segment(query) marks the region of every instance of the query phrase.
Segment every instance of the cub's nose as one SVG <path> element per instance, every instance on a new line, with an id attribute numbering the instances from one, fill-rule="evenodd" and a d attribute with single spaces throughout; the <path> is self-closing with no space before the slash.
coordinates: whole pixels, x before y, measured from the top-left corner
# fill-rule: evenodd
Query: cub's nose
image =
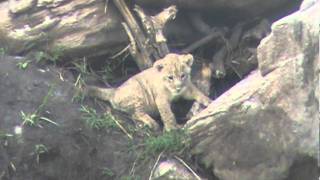
<path id="1" fill-rule="evenodd" d="M 175 83 L 175 88 L 177 92 L 181 91 L 182 87 L 182 82 L 180 81 L 175 81 L 174 85 Z"/>
<path id="2" fill-rule="evenodd" d="M 175 90 L 176 88 L 176 92 L 180 92 L 183 88 L 182 86 L 176 86 Z"/>

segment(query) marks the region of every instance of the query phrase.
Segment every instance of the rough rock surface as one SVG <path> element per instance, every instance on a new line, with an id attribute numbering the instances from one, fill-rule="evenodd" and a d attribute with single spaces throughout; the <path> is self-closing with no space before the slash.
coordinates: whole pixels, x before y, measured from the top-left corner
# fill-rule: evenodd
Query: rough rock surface
<path id="1" fill-rule="evenodd" d="M 304 179 L 313 180 L 318 178 L 317 158 L 319 143 L 319 49 L 319 29 L 318 22 L 314 19 L 320 11 L 320 1 L 303 2 L 300 10 L 274 23 L 272 27 L 272 33 L 262 41 L 258 48 L 258 55 L 259 69 L 251 74 L 217 99 L 205 110 L 195 117 L 188 121 L 186 126 L 191 132 L 193 139 L 193 153 L 207 168 L 211 168 L 214 174 L 222 180 L 246 180 L 250 179 L 269 180 L 278 180 L 283 179 L 297 180 Z"/>
<path id="2" fill-rule="evenodd" d="M 178 161 L 175 159 L 171 159 L 167 160 L 160 162 L 154 172 L 153 177 L 154 178 L 160 180 L 193 180 L 197 178 L 184 166 Z"/>

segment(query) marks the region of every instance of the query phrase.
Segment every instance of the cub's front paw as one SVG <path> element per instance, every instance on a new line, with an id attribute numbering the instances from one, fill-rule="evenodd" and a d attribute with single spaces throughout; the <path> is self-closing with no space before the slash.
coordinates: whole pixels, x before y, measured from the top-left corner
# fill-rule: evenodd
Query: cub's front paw
<path id="1" fill-rule="evenodd" d="M 204 98 L 201 103 L 202 104 L 207 107 L 212 101 L 210 98 Z"/>
<path id="2" fill-rule="evenodd" d="M 135 126 L 141 129 L 145 127 L 147 127 L 155 131 L 161 130 L 160 129 L 160 128 L 159 124 L 155 122 L 156 123 L 146 123 L 139 121 L 135 122 L 135 124 L 137 125 Z"/>
<path id="3" fill-rule="evenodd" d="M 164 131 L 169 132 L 169 131 L 179 129 L 179 126 L 176 124 L 168 124 L 170 125 L 165 125 L 164 127 Z"/>

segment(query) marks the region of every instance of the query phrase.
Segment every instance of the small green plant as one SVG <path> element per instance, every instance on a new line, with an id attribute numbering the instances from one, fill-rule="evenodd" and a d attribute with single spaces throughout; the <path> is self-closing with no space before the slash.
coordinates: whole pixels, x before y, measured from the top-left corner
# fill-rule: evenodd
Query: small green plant
<path id="1" fill-rule="evenodd" d="M 56 64 L 56 63 L 62 56 L 65 50 L 65 47 L 61 46 L 54 46 L 56 47 L 52 48 L 50 52 L 44 51 L 39 51 L 35 53 L 35 58 L 37 63 L 41 62 L 42 61 L 49 61 L 55 64 Z"/>
<path id="2" fill-rule="evenodd" d="M 102 72 L 102 79 L 107 82 L 110 82 L 115 80 L 117 78 L 114 76 L 113 69 L 108 65 L 106 65 L 102 71 L 101 74 Z"/>
<path id="3" fill-rule="evenodd" d="M 62 56 L 65 50 L 65 47 L 61 46 L 55 46 L 52 50 L 51 56 L 50 60 L 54 62 L 57 62 Z"/>
<path id="4" fill-rule="evenodd" d="M 57 124 L 57 123 L 53 121 L 48 118 L 41 116 L 36 112 L 30 113 L 26 113 L 22 111 L 21 110 L 20 115 L 21 119 L 23 120 L 22 125 L 35 126 L 41 127 L 40 122 L 41 121 L 45 121 L 49 123 L 53 124 L 57 126 L 59 126 L 59 124 Z"/>
<path id="5" fill-rule="evenodd" d="M 27 113 L 29 114 L 23 112 L 22 110 L 20 113 L 21 119 L 22 117 L 23 123 L 21 124 L 31 126 L 36 126 L 38 123 L 39 119 L 37 114 L 35 113 L 29 113 L 31 114 Z"/>
<path id="6" fill-rule="evenodd" d="M 42 144 L 39 144 L 35 145 L 34 155 L 35 154 L 36 156 L 36 160 L 39 165 L 40 155 L 41 155 L 48 152 L 48 148 L 44 145 Z"/>
<path id="7" fill-rule="evenodd" d="M 45 121 L 49 123 L 53 124 L 57 126 L 59 126 L 59 124 L 51 120 L 50 119 L 43 116 L 41 116 L 41 112 L 42 113 L 44 108 L 47 104 L 49 99 L 49 95 L 50 97 L 52 93 L 53 86 L 51 86 L 47 95 L 43 98 L 42 102 L 34 112 L 30 113 L 26 113 L 23 111 L 20 112 L 20 116 L 23 122 L 22 121 L 22 125 L 35 126 L 41 127 L 40 123 L 41 121 Z"/>
<path id="8" fill-rule="evenodd" d="M 102 175 L 104 176 L 113 177 L 115 175 L 113 171 L 110 169 L 106 167 L 105 166 L 102 170 Z"/>
<path id="9" fill-rule="evenodd" d="M 88 75 L 89 73 L 88 65 L 86 61 L 86 58 L 83 58 L 82 61 L 75 62 L 71 63 L 75 66 L 75 68 L 80 74 L 84 75 Z"/>
<path id="10" fill-rule="evenodd" d="M 74 86 L 78 89 L 76 89 L 74 94 L 72 98 L 72 102 L 78 102 L 82 103 L 85 97 L 84 92 L 83 94 L 82 90 L 85 86 L 85 81 L 90 74 L 89 69 L 88 71 L 88 66 L 85 58 L 83 58 L 83 62 L 73 62 L 74 67 L 77 72 L 79 73 L 77 77 L 76 81 L 74 84 Z"/>
<path id="11" fill-rule="evenodd" d="M 4 56 L 6 53 L 6 49 L 4 48 L 0 48 L 0 56 Z"/>
<path id="12" fill-rule="evenodd" d="M 19 69 L 23 70 L 27 69 L 28 66 L 31 61 L 30 60 L 19 62 L 16 64 Z"/>
<path id="13" fill-rule="evenodd" d="M 37 63 L 41 62 L 43 60 L 47 59 L 47 54 L 42 51 L 39 51 L 35 53 L 35 59 Z"/>
<path id="14" fill-rule="evenodd" d="M 114 128 L 118 127 L 118 126 L 114 117 L 110 114 L 105 113 L 101 115 L 97 114 L 96 110 L 92 108 L 85 106 L 81 106 L 81 108 L 80 110 L 83 114 L 82 118 L 86 123 L 91 128 L 99 130 L 107 128 Z"/>
<path id="15" fill-rule="evenodd" d="M 174 130 L 172 131 L 163 133 L 162 135 L 158 136 L 151 136 L 146 138 L 144 142 L 145 153 L 150 155 L 154 155 L 159 153 L 162 152 L 172 153 L 182 151 L 190 146 L 190 138 L 184 130 Z"/>

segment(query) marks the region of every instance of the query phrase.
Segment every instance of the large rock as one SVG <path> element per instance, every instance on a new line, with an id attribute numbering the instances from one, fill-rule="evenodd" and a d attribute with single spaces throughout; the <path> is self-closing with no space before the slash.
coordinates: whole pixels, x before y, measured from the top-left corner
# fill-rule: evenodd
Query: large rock
<path id="1" fill-rule="evenodd" d="M 155 179 L 160 180 L 192 180 L 197 179 L 190 171 L 177 160 L 175 159 L 169 159 L 159 163 L 156 168 L 152 177 Z"/>
<path id="2" fill-rule="evenodd" d="M 272 33 L 260 43 L 258 50 L 259 69 L 251 74 L 217 99 L 206 109 L 188 122 L 186 126 L 191 132 L 193 139 L 193 153 L 207 168 L 211 168 L 214 174 L 222 180 L 279 180 L 283 179 L 297 180 L 306 179 L 311 180 L 318 179 L 317 157 L 319 144 L 319 51 L 319 29 L 318 22 L 314 19 L 320 11 L 320 1 L 309 1 L 303 3 L 299 11 L 274 23 L 272 27 Z"/>

